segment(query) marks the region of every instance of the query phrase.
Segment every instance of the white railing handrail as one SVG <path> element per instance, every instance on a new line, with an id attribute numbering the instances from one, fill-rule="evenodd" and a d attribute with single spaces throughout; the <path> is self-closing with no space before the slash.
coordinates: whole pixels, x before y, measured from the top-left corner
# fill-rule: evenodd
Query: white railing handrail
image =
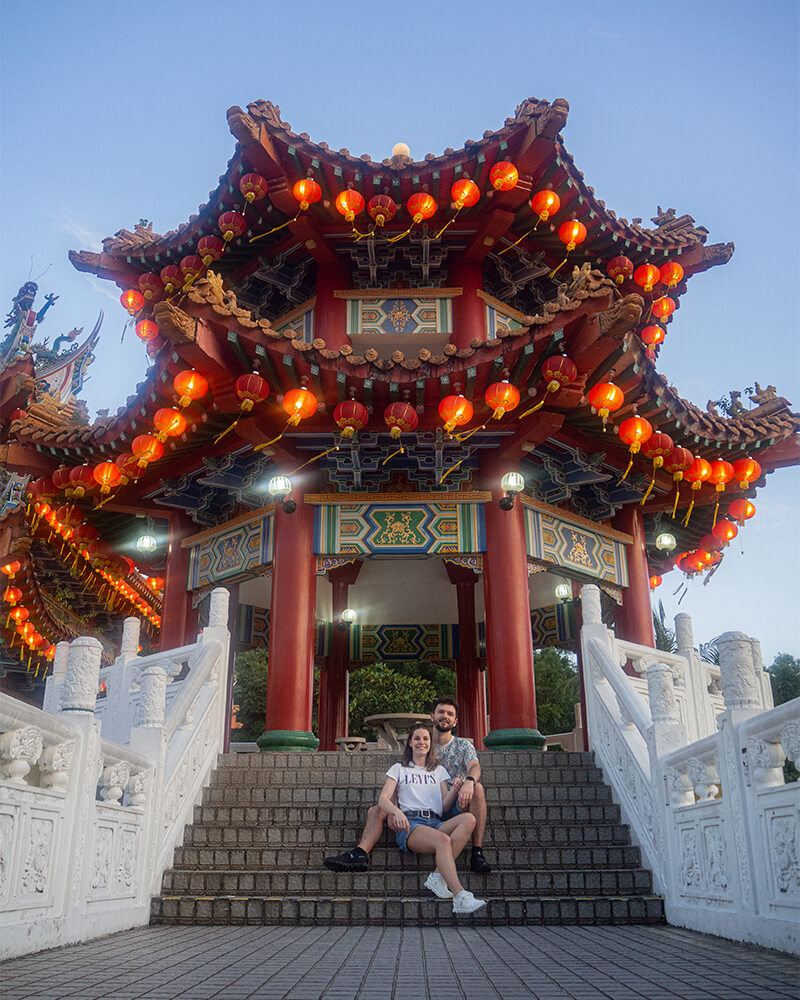
<path id="1" fill-rule="evenodd" d="M 685 763 L 693 758 L 704 758 L 718 752 L 720 738 L 717 732 L 692 743 L 665 754 L 661 759 L 665 766 L 675 767 Z"/>
<path id="2" fill-rule="evenodd" d="M 35 726 L 48 736 L 60 742 L 75 738 L 80 735 L 80 729 L 65 717 L 53 715 L 42 710 L 3 693 L 0 699 L 0 730 L 19 728 L 21 726 Z"/>
<path id="3" fill-rule="evenodd" d="M 655 662 L 659 662 L 682 667 L 686 665 L 686 660 L 683 655 L 637 644 L 629 641 L 615 638 L 614 643 L 616 648 L 622 653 L 629 653 L 634 655 L 627 657 L 633 659 L 645 659 Z"/>
<path id="4" fill-rule="evenodd" d="M 174 649 L 158 651 L 143 657 L 135 656 L 121 664 L 119 660 L 108 666 L 101 668 L 101 676 L 105 673 L 121 666 L 135 667 L 139 671 L 154 665 L 158 665 L 162 662 L 174 662 L 188 657 L 200 647 L 197 641 Z"/>
<path id="5" fill-rule="evenodd" d="M 631 687 L 627 676 L 620 665 L 614 661 L 607 645 L 597 637 L 591 637 L 588 641 L 589 646 L 596 657 L 596 664 L 601 670 L 604 677 L 608 681 L 621 704 L 642 736 L 646 737 L 647 732 L 652 724 L 651 716 L 641 698 Z"/>
<path id="6" fill-rule="evenodd" d="M 165 719 L 165 730 L 168 738 L 172 736 L 181 723 L 187 711 L 192 705 L 199 694 L 214 666 L 215 660 L 219 658 L 223 652 L 224 646 L 218 639 L 209 639 L 199 649 L 199 653 L 194 662 L 188 676 L 183 682 L 179 693 L 167 708 Z"/>
<path id="7" fill-rule="evenodd" d="M 787 723 L 800 721 L 800 697 L 791 700 L 748 719 L 741 723 L 740 731 L 743 737 L 752 736 L 779 736 L 782 729 Z"/>

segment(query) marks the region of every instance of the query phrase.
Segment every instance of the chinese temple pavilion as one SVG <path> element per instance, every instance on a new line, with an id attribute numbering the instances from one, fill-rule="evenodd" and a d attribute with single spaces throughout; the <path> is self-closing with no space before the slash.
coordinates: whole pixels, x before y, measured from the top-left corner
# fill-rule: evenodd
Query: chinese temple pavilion
<path id="1" fill-rule="evenodd" d="M 117 413 L 84 424 L 62 406 L 41 404 L 28 340 L 18 331 L 5 347 L 0 381 L 1 461 L 7 476 L 0 545 L 7 580 L 4 640 L 45 674 L 52 643 L 79 634 L 88 620 L 142 616 L 152 643 L 168 650 L 191 640 L 212 586 L 232 589 L 237 644 L 270 646 L 264 749 L 312 749 L 313 664 L 320 664 L 319 745 L 330 750 L 347 730 L 348 669 L 365 661 L 427 658 L 455 665 L 463 733 L 492 748 L 539 746 L 532 650 L 552 643 L 571 648 L 580 623 L 579 585 L 589 580 L 601 586 L 618 638 L 653 646 L 649 581 L 674 567 L 688 575 L 714 573 L 727 544 L 756 509 L 751 500 L 769 472 L 798 461 L 798 418 L 771 386 L 724 415 L 686 402 L 658 369 L 660 343 L 681 331 L 677 313 L 691 280 L 732 257 L 732 243 L 713 243 L 690 216 L 659 210 L 650 227 L 616 217 L 585 181 L 562 142 L 568 103 L 526 100 L 501 129 L 415 162 L 402 144 L 380 163 L 292 132 L 275 105 L 262 101 L 227 111 L 235 151 L 207 203 L 176 229 L 161 236 L 144 224 L 104 240 L 102 252 L 73 251 L 74 267 L 115 283 L 151 363 L 145 379 Z M 77 612 L 60 606 L 54 588 L 79 576 Z M 33 324 L 32 299 L 18 325 Z"/>

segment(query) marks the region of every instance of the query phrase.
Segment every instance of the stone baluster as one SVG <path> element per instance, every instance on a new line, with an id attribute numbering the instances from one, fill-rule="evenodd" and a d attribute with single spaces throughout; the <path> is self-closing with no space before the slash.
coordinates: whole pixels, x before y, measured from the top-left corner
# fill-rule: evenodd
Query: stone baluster
<path id="1" fill-rule="evenodd" d="M 584 625 L 602 624 L 602 613 L 599 587 L 585 583 L 580 590 L 582 620 Z"/>
<path id="2" fill-rule="evenodd" d="M 76 749 L 76 744 L 74 740 L 69 740 L 62 743 L 45 748 L 40 758 L 39 765 L 41 777 L 40 782 L 41 787 L 65 792 L 69 782 L 69 772 Z"/>
<path id="3" fill-rule="evenodd" d="M 27 726 L 22 728 L 8 731 L 0 736 L 0 774 L 9 781 L 18 784 L 26 784 L 26 778 L 32 766 L 39 758 L 42 752 L 43 744 L 43 736 L 40 730 L 33 726 Z"/>
<path id="4" fill-rule="evenodd" d="M 685 769 L 669 767 L 665 770 L 666 781 L 672 808 L 694 804 L 695 800 L 694 788 Z"/>
<path id="5" fill-rule="evenodd" d="M 126 796 L 125 801 L 127 805 L 135 808 L 143 806 L 146 800 L 146 795 L 145 774 L 141 772 L 131 776 L 126 787 Z"/>
<path id="6" fill-rule="evenodd" d="M 792 721 L 787 723 L 781 728 L 780 735 L 781 745 L 786 756 L 796 767 L 800 757 L 800 722 Z"/>
<path id="7" fill-rule="evenodd" d="M 691 661 L 691 655 L 694 650 L 693 626 L 691 616 L 687 613 L 683 612 L 676 615 L 674 621 L 677 652 Z"/>
<path id="8" fill-rule="evenodd" d="M 134 723 L 135 727 L 150 728 L 159 728 L 164 727 L 166 702 L 167 672 L 162 665 L 154 664 L 144 670 L 141 676 L 141 689 Z"/>
<path id="9" fill-rule="evenodd" d="M 209 628 L 228 628 L 228 621 L 229 592 L 224 588 L 215 588 L 211 593 L 209 611 Z"/>
<path id="10" fill-rule="evenodd" d="M 119 803 L 130 777 L 130 765 L 123 760 L 103 768 L 100 781 L 101 785 L 100 795 L 103 800 L 109 803 Z"/>
<path id="11" fill-rule="evenodd" d="M 710 800 L 716 798 L 719 792 L 720 778 L 716 765 L 713 761 L 696 758 L 691 758 L 687 764 L 688 777 L 694 789 L 699 801 Z"/>
<path id="12" fill-rule="evenodd" d="M 753 738 L 747 745 L 748 758 L 751 768 L 753 783 L 755 787 L 763 788 L 779 786 L 785 783 L 783 768 L 786 756 L 780 742 L 774 742 L 759 738 Z"/>
<path id="13" fill-rule="evenodd" d="M 53 662 L 52 673 L 52 677 L 57 681 L 62 681 L 66 673 L 70 645 L 68 641 L 62 641 L 57 643 Z"/>
<path id="14" fill-rule="evenodd" d="M 138 654 L 139 641 L 140 633 L 140 622 L 138 618 L 132 617 L 127 617 L 123 623 L 123 629 L 120 652 L 123 663 L 135 658 Z"/>
<path id="15" fill-rule="evenodd" d="M 726 632 L 721 635 L 718 641 L 722 689 L 726 710 L 757 710 L 760 706 L 760 685 L 754 662 L 752 641 L 743 632 Z"/>
<path id="16" fill-rule="evenodd" d="M 78 637 L 70 645 L 64 681 L 61 703 L 61 712 L 79 712 L 94 713 L 101 663 L 102 646 L 98 639 L 91 637 Z"/>
<path id="17" fill-rule="evenodd" d="M 674 689 L 674 678 L 672 668 L 666 664 L 658 662 L 649 665 L 647 669 L 647 678 L 649 702 L 653 724 L 676 725 L 680 724 L 680 717 Z"/>

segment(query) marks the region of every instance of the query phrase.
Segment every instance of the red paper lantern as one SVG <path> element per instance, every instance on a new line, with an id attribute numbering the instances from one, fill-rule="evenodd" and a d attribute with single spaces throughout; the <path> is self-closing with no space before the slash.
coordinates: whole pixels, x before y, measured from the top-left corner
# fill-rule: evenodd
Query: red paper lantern
<path id="1" fill-rule="evenodd" d="M 755 505 L 750 501 L 742 497 L 731 502 L 728 509 L 728 513 L 736 522 L 740 526 L 755 515 L 756 511 Z"/>
<path id="2" fill-rule="evenodd" d="M 689 508 L 683 522 L 684 526 L 688 525 L 695 502 L 695 494 L 701 489 L 704 482 L 708 480 L 711 474 L 711 463 L 700 457 L 695 457 L 690 467 L 685 473 L 685 477 L 691 484 L 692 496 Z"/>
<path id="3" fill-rule="evenodd" d="M 335 206 L 338 212 L 345 217 L 346 222 L 353 222 L 356 216 L 364 210 L 365 206 L 365 200 L 361 193 L 351 188 L 339 192 L 335 201 Z"/>
<path id="4" fill-rule="evenodd" d="M 268 182 L 264 177 L 256 173 L 247 173 L 240 178 L 239 185 L 239 189 L 248 204 L 261 200 L 267 195 L 268 189 Z"/>
<path id="5" fill-rule="evenodd" d="M 69 489 L 71 489 L 71 484 L 70 477 L 71 469 L 67 467 L 59 467 L 52 475 L 51 479 L 55 487 L 60 491 L 65 492 Z"/>
<path id="6" fill-rule="evenodd" d="M 445 422 L 444 428 L 447 433 L 451 433 L 455 427 L 464 425 L 472 419 L 473 413 L 473 405 L 466 397 L 460 394 L 454 394 L 443 398 L 439 405 L 439 414 Z"/>
<path id="7" fill-rule="evenodd" d="M 584 224 L 577 220 L 568 220 L 559 227 L 558 234 L 559 238 L 566 246 L 567 252 L 572 251 L 575 247 L 586 239 L 587 234 L 587 230 Z"/>
<path id="8" fill-rule="evenodd" d="M 184 278 L 184 287 L 190 285 L 200 277 L 205 274 L 206 268 L 200 256 L 194 254 L 183 257 L 180 263 L 180 268 Z"/>
<path id="9" fill-rule="evenodd" d="M 289 390 L 284 396 L 282 402 L 283 409 L 289 416 L 289 425 L 296 426 L 303 419 L 310 417 L 317 411 L 318 401 L 312 392 L 305 387 Z"/>
<path id="10" fill-rule="evenodd" d="M 301 210 L 305 211 L 313 204 L 317 203 L 322 198 L 322 191 L 320 185 L 312 178 L 305 178 L 296 182 L 293 187 L 292 192 L 294 198 L 299 204 Z"/>
<path id="11" fill-rule="evenodd" d="M 21 568 L 21 564 L 19 560 L 12 560 L 1 566 L 0 567 L 0 572 L 6 575 L 9 579 L 13 579 L 15 575 Z"/>
<path id="12" fill-rule="evenodd" d="M 70 479 L 72 494 L 80 498 L 90 491 L 96 488 L 96 484 L 93 473 L 92 467 L 88 465 L 74 467 L 70 472 Z"/>
<path id="13" fill-rule="evenodd" d="M 653 433 L 652 425 L 643 417 L 636 415 L 623 421 L 618 430 L 619 437 L 625 443 L 629 445 L 629 453 L 631 457 L 627 467 L 620 481 L 625 479 L 633 463 L 633 458 L 641 449 L 642 445 L 650 439 Z"/>
<path id="14" fill-rule="evenodd" d="M 269 384 L 256 373 L 241 375 L 235 382 L 235 391 L 241 402 L 241 413 L 247 413 L 251 411 L 255 403 L 264 401 L 269 396 Z"/>
<path id="15" fill-rule="evenodd" d="M 537 192 L 531 197 L 531 206 L 534 213 L 538 215 L 539 221 L 547 221 L 550 217 L 559 211 L 561 203 L 558 194 L 554 191 L 545 189 Z M 583 227 L 583 236 L 574 242 L 578 243 L 582 242 L 587 232 L 580 222 L 575 225 Z M 559 230 L 559 235 L 564 243 L 572 242 L 572 239 L 566 241 L 561 235 L 561 230 Z"/>
<path id="16" fill-rule="evenodd" d="M 73 532 L 73 542 L 80 546 L 84 543 L 88 543 L 97 540 L 98 536 L 97 530 L 92 526 L 84 523 L 77 526 Z"/>
<path id="17" fill-rule="evenodd" d="M 656 324 L 652 324 L 645 327 L 641 332 L 640 336 L 644 344 L 650 348 L 652 348 L 662 343 L 665 339 L 666 334 L 662 327 Z M 649 351 L 648 354 L 653 353 Z"/>
<path id="18" fill-rule="evenodd" d="M 679 484 L 683 479 L 685 474 L 691 467 L 694 461 L 694 457 L 690 451 L 682 447 L 675 447 L 665 459 L 664 466 L 665 470 L 672 475 L 673 480 L 676 484 L 675 498 L 671 517 L 672 516 L 674 519 L 679 499 Z"/>
<path id="19" fill-rule="evenodd" d="M 170 295 L 182 288 L 185 278 L 179 266 L 175 264 L 170 264 L 163 267 L 160 272 L 160 276 L 163 282 L 164 288 L 168 295 Z"/>
<path id="20" fill-rule="evenodd" d="M 659 586 L 662 584 L 663 580 L 660 575 L 655 574 L 649 577 L 649 585 L 651 590 L 655 590 Z"/>
<path id="21" fill-rule="evenodd" d="M 8 617 L 19 624 L 27 620 L 31 614 L 25 607 L 20 606 L 12 608 Z"/>
<path id="22" fill-rule="evenodd" d="M 620 408 L 624 401 L 624 394 L 620 388 L 611 382 L 600 382 L 593 386 L 586 395 L 587 401 L 602 419 L 604 431 L 609 414 Z"/>
<path id="23" fill-rule="evenodd" d="M 546 388 L 548 392 L 555 392 L 576 380 L 577 376 L 577 367 L 571 359 L 564 355 L 556 355 L 546 358 L 542 367 L 542 376 L 547 382 Z"/>
<path id="24" fill-rule="evenodd" d="M 670 296 L 663 296 L 652 302 L 652 314 L 666 323 L 669 319 L 677 306 L 675 302 Z"/>
<path id="25" fill-rule="evenodd" d="M 150 434 L 143 434 L 138 436 L 133 440 L 131 448 L 134 455 L 137 458 L 139 467 L 145 467 L 148 463 L 159 460 L 163 456 L 164 448 L 163 443 Z"/>
<path id="26" fill-rule="evenodd" d="M 40 499 L 46 499 L 55 497 L 58 492 L 51 478 L 47 477 L 42 477 L 29 484 L 28 491 L 31 496 Z"/>
<path id="27" fill-rule="evenodd" d="M 148 303 L 153 304 L 164 299 L 164 284 L 159 275 L 152 273 L 144 273 L 138 277 L 138 283 L 139 289 Z"/>
<path id="28" fill-rule="evenodd" d="M 397 210 L 397 206 L 394 200 L 386 194 L 380 194 L 372 197 L 369 202 L 367 208 L 368 213 L 375 223 L 378 228 L 383 227 L 384 224 L 391 221 L 394 217 Z"/>
<path id="29" fill-rule="evenodd" d="M 52 643 L 43 651 L 42 655 L 48 660 L 53 660 L 55 655 L 56 650 L 56 646 Z"/>
<path id="30" fill-rule="evenodd" d="M 177 374 L 173 380 L 173 386 L 179 397 L 178 404 L 181 408 L 185 408 L 193 401 L 204 397 L 208 390 L 208 380 L 200 373 L 193 369 L 183 371 Z"/>
<path id="31" fill-rule="evenodd" d="M 165 582 L 164 578 L 158 577 L 147 577 L 146 583 L 151 589 L 155 591 L 159 591 L 163 590 Z"/>
<path id="32" fill-rule="evenodd" d="M 490 182 L 495 190 L 504 191 L 512 190 L 517 185 L 519 178 L 519 174 L 517 168 L 509 161 L 499 161 L 492 166 L 489 176 Z"/>
<path id="33" fill-rule="evenodd" d="M 341 430 L 343 439 L 348 439 L 353 437 L 356 431 L 360 430 L 368 423 L 369 415 L 367 409 L 363 404 L 353 399 L 340 402 L 334 410 L 334 421 Z"/>
<path id="34" fill-rule="evenodd" d="M 674 288 L 684 278 L 684 269 L 678 262 L 666 262 L 660 269 L 660 273 L 661 281 L 666 284 L 667 288 Z"/>
<path id="35" fill-rule="evenodd" d="M 634 281 L 646 292 L 652 291 L 654 285 L 658 284 L 660 277 L 660 272 L 659 268 L 650 263 L 639 266 L 634 273 Z"/>
<path id="36" fill-rule="evenodd" d="M 664 467 L 665 458 L 668 457 L 673 450 L 674 444 L 671 437 L 663 432 L 655 432 L 643 441 L 641 446 L 642 454 L 647 458 L 652 460 L 654 470 Z"/>
<path id="37" fill-rule="evenodd" d="M 81 523 L 83 519 L 83 515 L 80 509 L 71 504 L 59 507 L 55 514 L 56 520 L 69 527 L 75 527 Z"/>
<path id="38" fill-rule="evenodd" d="M 717 552 L 724 547 L 724 542 L 717 537 L 713 533 L 708 533 L 701 538 L 700 545 L 700 549 L 706 552 L 711 553 Z"/>
<path id="39" fill-rule="evenodd" d="M 165 441 L 167 437 L 176 437 L 181 435 L 185 431 L 187 424 L 186 418 L 179 410 L 170 408 L 161 408 L 154 414 L 154 423 L 159 432 L 156 436 L 157 440 L 161 442 Z"/>
<path id="40" fill-rule="evenodd" d="M 121 475 L 121 484 L 126 486 L 130 479 L 137 479 L 141 474 L 141 470 L 138 463 L 137 457 L 129 452 L 127 452 L 115 459 L 115 463 L 120 471 Z"/>
<path id="41" fill-rule="evenodd" d="M 480 191 L 475 182 L 468 178 L 463 178 L 453 183 L 451 187 L 451 199 L 457 209 L 468 208 L 477 204 L 480 198 Z"/>
<path id="42" fill-rule="evenodd" d="M 247 228 L 247 221 L 241 214 L 231 211 L 226 211 L 219 216 L 218 221 L 218 226 L 222 234 L 223 239 L 226 244 L 235 238 L 240 236 L 246 232 Z"/>
<path id="43" fill-rule="evenodd" d="M 384 412 L 384 421 L 390 429 L 390 435 L 392 439 L 398 439 L 402 433 L 414 431 L 418 425 L 418 415 L 412 405 L 407 402 L 395 402 L 388 405 Z"/>
<path id="44" fill-rule="evenodd" d="M 14 408 L 11 412 L 9 416 L 10 421 L 23 420 L 27 418 L 27 411 L 23 409 L 19 408 Z"/>
<path id="45" fill-rule="evenodd" d="M 136 336 L 141 340 L 146 342 L 152 340 L 157 337 L 159 333 L 159 329 L 157 325 L 153 320 L 146 319 L 138 322 L 135 327 Z"/>
<path id="46" fill-rule="evenodd" d="M 22 590 L 16 587 L 9 586 L 4 589 L 2 599 L 13 606 L 21 600 L 23 595 Z"/>
<path id="47" fill-rule="evenodd" d="M 753 482 L 759 479 L 761 475 L 761 467 L 759 463 L 750 457 L 746 457 L 738 460 L 733 463 L 733 467 L 734 477 L 738 482 L 741 488 L 746 488 Z"/>
<path id="48" fill-rule="evenodd" d="M 634 268 L 632 261 L 624 255 L 619 255 L 612 258 L 607 265 L 607 273 L 614 279 L 617 284 L 621 284 L 624 280 L 628 280 L 633 276 Z"/>
<path id="49" fill-rule="evenodd" d="M 110 492 L 110 489 L 119 485 L 121 481 L 122 475 L 116 463 L 112 461 L 109 461 L 98 464 L 93 470 L 93 475 L 95 480 L 100 486 L 101 494 L 106 494 Z"/>
<path id="50" fill-rule="evenodd" d="M 120 299 L 121 303 L 128 313 L 132 317 L 144 307 L 145 301 L 144 297 L 141 292 L 135 289 L 127 289 L 121 294 Z"/>
<path id="51" fill-rule="evenodd" d="M 197 250 L 201 258 L 203 265 L 208 266 L 212 263 L 221 258 L 224 252 L 225 243 L 216 236 L 208 235 L 203 237 L 198 241 Z"/>
<path id="52" fill-rule="evenodd" d="M 732 521 L 724 519 L 717 522 L 712 529 L 712 535 L 723 544 L 728 544 L 738 533 L 738 528 Z"/>
<path id="53" fill-rule="evenodd" d="M 518 405 L 520 401 L 520 394 L 517 388 L 506 379 L 489 385 L 485 392 L 485 402 L 493 411 L 493 419 L 501 419 L 506 412 L 513 411 Z"/>
<path id="54" fill-rule="evenodd" d="M 723 460 L 716 460 L 711 463 L 711 471 L 709 477 L 709 481 L 714 484 L 717 492 L 724 492 L 726 484 L 734 477 L 734 469 L 731 463 Z"/>
<path id="55" fill-rule="evenodd" d="M 407 209 L 412 218 L 414 223 L 418 224 L 431 218 L 437 212 L 437 204 L 434 198 L 426 192 L 418 192 L 410 196 L 406 204 Z"/>

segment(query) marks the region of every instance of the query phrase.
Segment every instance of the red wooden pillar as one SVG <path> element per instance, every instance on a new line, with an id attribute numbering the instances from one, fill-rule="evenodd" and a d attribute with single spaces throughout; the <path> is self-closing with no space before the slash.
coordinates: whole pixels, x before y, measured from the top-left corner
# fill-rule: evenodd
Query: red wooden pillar
<path id="1" fill-rule="evenodd" d="M 476 747 L 480 750 L 487 730 L 484 680 L 477 653 L 477 632 L 475 606 L 475 594 L 476 574 L 471 570 L 445 563 L 449 578 L 456 588 L 459 630 L 459 655 L 456 666 L 457 699 L 459 704 L 458 734 L 473 739 Z"/>
<path id="2" fill-rule="evenodd" d="M 626 546 L 628 577 L 628 586 L 623 592 L 623 604 L 615 611 L 615 631 L 617 638 L 644 646 L 655 647 L 643 518 L 638 504 L 626 504 L 611 521 L 615 528 L 632 536 L 632 544 Z"/>
<path id="3" fill-rule="evenodd" d="M 181 547 L 182 540 L 191 535 L 196 528 L 190 518 L 183 513 L 175 512 L 169 516 L 166 566 L 164 576 L 165 581 L 162 614 L 162 624 L 159 649 L 166 650 L 180 647 L 193 641 L 196 629 L 196 616 L 192 606 L 192 595 L 188 588 L 188 574 L 190 549 Z"/>
<path id="4" fill-rule="evenodd" d="M 265 731 L 257 742 L 261 750 L 316 750 L 318 741 L 311 731 L 312 707 L 316 579 L 313 546 L 313 505 L 304 503 L 301 498 L 294 513 L 286 514 L 278 504 L 275 516 L 275 524 Z"/>
<path id="5" fill-rule="evenodd" d="M 319 262 L 315 295 L 314 336 L 325 340 L 328 349 L 336 349 L 348 342 L 347 331 L 347 300 L 334 297 L 333 291 L 350 288 L 350 275 L 345 267 L 337 263 L 325 263 Z"/>
<path id="6" fill-rule="evenodd" d="M 326 660 L 320 676 L 319 709 L 319 737 L 321 750 L 336 750 L 336 738 L 348 736 L 348 701 L 349 629 L 341 629 L 336 626 L 348 604 L 349 585 L 354 584 L 361 567 L 361 561 L 329 571 L 328 577 L 332 585 L 332 614 L 333 628 L 330 654 Z"/>
<path id="7" fill-rule="evenodd" d="M 485 304 L 477 295 L 477 291 L 483 288 L 482 270 L 481 261 L 469 259 L 462 254 L 454 257 L 449 267 L 448 282 L 451 287 L 462 287 L 463 293 L 452 300 L 453 318 L 453 330 L 450 341 L 460 349 L 468 348 L 473 338 L 486 339 Z"/>
<path id="8" fill-rule="evenodd" d="M 488 749 L 515 749 L 538 748 L 544 745 L 544 738 L 537 729 L 532 639 L 523 506 L 517 500 L 510 511 L 500 510 L 499 501 L 503 493 L 498 484 L 505 471 L 518 471 L 518 464 L 494 460 L 490 464 L 488 485 L 494 498 L 484 506 L 486 527 L 486 550 L 484 554 L 484 572 L 489 714 L 492 728 L 483 741 Z"/>

